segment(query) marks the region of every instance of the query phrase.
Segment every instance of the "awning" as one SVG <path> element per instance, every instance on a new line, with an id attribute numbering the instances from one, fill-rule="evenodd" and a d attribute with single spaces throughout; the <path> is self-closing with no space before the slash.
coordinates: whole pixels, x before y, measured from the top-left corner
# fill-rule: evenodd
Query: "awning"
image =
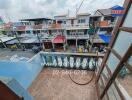
<path id="1" fill-rule="evenodd" d="M 27 26 L 17 26 L 17 30 L 20 31 L 25 31 L 26 27 Z"/>
<path id="2" fill-rule="evenodd" d="M 64 36 L 58 36 L 54 38 L 52 42 L 55 43 L 65 43 L 65 39 L 66 40 Z"/>
<path id="3" fill-rule="evenodd" d="M 20 42 L 16 39 L 12 39 L 14 40 L 11 40 L 5 43 L 8 45 L 15 44 L 15 43 L 19 43 Z"/>
<path id="4" fill-rule="evenodd" d="M 109 43 L 112 36 L 110 35 L 106 35 L 102 34 L 98 36 L 105 42 L 103 43 Z"/>

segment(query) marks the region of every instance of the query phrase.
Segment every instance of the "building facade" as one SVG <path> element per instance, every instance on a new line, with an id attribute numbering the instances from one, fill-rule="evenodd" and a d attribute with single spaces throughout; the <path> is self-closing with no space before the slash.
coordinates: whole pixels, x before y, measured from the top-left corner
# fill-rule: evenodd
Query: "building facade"
<path id="1" fill-rule="evenodd" d="M 96 44 L 104 44 L 106 43 L 102 40 L 101 40 L 99 35 L 101 34 L 106 35 L 111 35 L 113 28 L 116 22 L 116 18 L 111 16 L 111 9 L 100 9 L 96 11 L 94 15 L 88 14 L 90 13 L 81 13 L 76 15 L 76 17 L 70 17 L 67 15 L 62 15 L 54 16 L 54 18 L 39 18 L 27 19 L 23 19 L 18 22 L 12 23 L 6 27 L 5 28 L 6 32 L 9 33 L 17 32 L 18 37 L 30 37 L 35 36 L 38 38 L 42 45 L 44 49 L 53 49 L 61 47 L 63 47 L 63 51 L 64 50 L 67 48 L 75 48 L 76 50 L 79 48 L 87 48 L 88 44 L 89 45 L 88 41 L 91 41 Z M 58 40 L 57 39 L 57 36 L 61 36 Z M 55 43 L 52 41 L 56 40 L 58 41 L 58 43 L 55 41 Z M 93 38 L 94 36 L 94 41 L 92 40 Z M 61 38 L 63 37 L 64 39 Z M 8 27 L 8 31 L 7 29 Z M 60 38 L 60 42 L 59 40 Z"/>

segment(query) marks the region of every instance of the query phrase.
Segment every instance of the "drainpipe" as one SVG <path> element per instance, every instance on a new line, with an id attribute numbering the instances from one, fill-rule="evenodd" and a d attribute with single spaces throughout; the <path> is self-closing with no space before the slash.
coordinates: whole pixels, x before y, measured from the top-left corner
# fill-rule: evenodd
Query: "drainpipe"
<path id="1" fill-rule="evenodd" d="M 37 31 L 37 37 L 39 41 L 41 47 L 41 45 L 40 36 L 39 38 L 38 33 Z"/>
<path id="2" fill-rule="evenodd" d="M 78 40 L 76 36 L 76 38 L 76 51 L 77 49 L 77 42 Z"/>
<path id="3" fill-rule="evenodd" d="M 45 49 L 44 40 L 43 42 L 42 40 L 42 45 L 44 51 Z"/>
<path id="4" fill-rule="evenodd" d="M 77 34 L 77 29 L 76 31 L 76 35 L 75 33 L 76 37 L 76 51 L 77 49 L 77 45 L 78 47 L 77 42 L 78 41 L 77 37 L 78 39 Z"/>
<path id="5" fill-rule="evenodd" d="M 55 47 L 54 43 L 52 43 L 53 49 L 55 49 Z"/>
<path id="6" fill-rule="evenodd" d="M 63 47 L 64 51 L 66 51 L 66 47 L 65 43 L 63 43 Z"/>

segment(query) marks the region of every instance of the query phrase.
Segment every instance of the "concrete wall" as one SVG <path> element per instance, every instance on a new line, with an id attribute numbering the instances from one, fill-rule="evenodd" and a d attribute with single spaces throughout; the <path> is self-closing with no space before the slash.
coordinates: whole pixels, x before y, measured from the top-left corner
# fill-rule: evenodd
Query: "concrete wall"
<path id="1" fill-rule="evenodd" d="M 33 100 L 33 97 L 29 95 L 31 94 L 27 93 L 29 92 L 25 90 L 15 79 L 11 79 L 6 85 L 14 92 L 15 92 L 15 95 L 16 93 L 19 97 L 23 97 L 24 99 L 25 100 Z"/>
<path id="2" fill-rule="evenodd" d="M 17 80 L 24 89 L 26 89 L 30 86 L 32 82 L 37 76 L 39 74 L 43 67 L 43 62 L 40 55 L 38 54 L 36 55 L 34 56 L 36 57 L 34 57 L 27 62 L 18 62 L 4 61 L 0 61 L 0 76 L 11 77 Z"/>
<path id="3" fill-rule="evenodd" d="M 77 23 L 83 25 L 86 24 L 84 25 L 89 25 L 89 16 L 78 16 L 77 18 Z M 78 23 L 78 19 L 79 21 L 81 19 L 85 19 L 85 23 Z"/>

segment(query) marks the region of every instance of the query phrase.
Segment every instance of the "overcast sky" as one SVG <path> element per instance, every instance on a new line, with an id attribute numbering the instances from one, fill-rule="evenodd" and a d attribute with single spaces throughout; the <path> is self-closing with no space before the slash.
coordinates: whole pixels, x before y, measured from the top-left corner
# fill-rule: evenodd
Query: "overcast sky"
<path id="1" fill-rule="evenodd" d="M 27 18 L 45 17 L 51 17 L 55 15 L 66 14 L 68 12 L 68 8 L 70 12 L 70 16 L 76 15 L 75 14 L 76 5 L 78 7 L 80 4 L 82 0 L 0 0 L 0 16 L 2 16 L 6 22 L 7 21 L 9 20 L 16 21 L 20 19 Z M 124 1 L 125 0 L 84 0 L 84 2 L 79 12 L 86 13 L 91 13 L 98 9 L 109 8 L 115 5 L 119 5 L 122 6 Z"/>

